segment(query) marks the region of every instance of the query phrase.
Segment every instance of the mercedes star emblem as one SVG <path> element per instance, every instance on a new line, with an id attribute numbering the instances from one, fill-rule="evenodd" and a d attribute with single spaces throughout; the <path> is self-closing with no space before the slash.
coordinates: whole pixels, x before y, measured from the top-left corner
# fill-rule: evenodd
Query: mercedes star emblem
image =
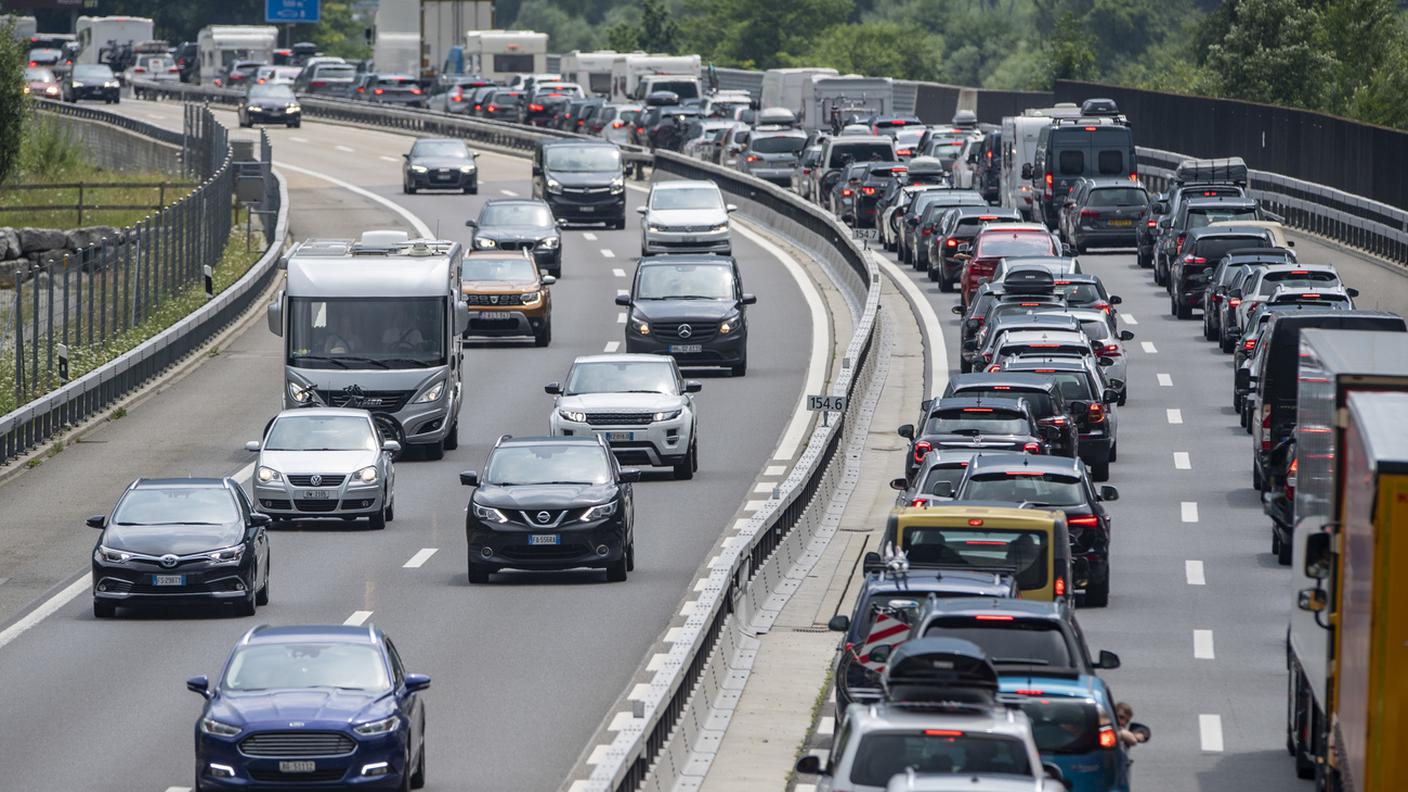
<path id="1" fill-rule="evenodd" d="M 177 556 L 173 554 L 167 554 L 160 557 L 159 562 L 162 567 L 167 568 L 173 568 L 178 565 L 179 560 Z"/>
<path id="2" fill-rule="evenodd" d="M 541 511 L 536 514 L 538 520 L 542 523 L 547 524 L 551 519 L 551 514 L 546 511 Z"/>
<path id="3" fill-rule="evenodd" d="M 322 475 L 315 474 L 310 477 L 310 481 L 311 485 L 316 487 L 321 486 L 322 482 Z"/>
<path id="4" fill-rule="evenodd" d="M 681 338 L 688 338 L 692 336 L 692 327 L 688 324 L 681 324 L 678 329 L 678 336 Z"/>

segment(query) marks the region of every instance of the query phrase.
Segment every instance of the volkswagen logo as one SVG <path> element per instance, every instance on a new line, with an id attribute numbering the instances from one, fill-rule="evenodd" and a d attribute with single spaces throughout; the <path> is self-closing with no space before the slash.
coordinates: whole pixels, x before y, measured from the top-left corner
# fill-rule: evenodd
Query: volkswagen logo
<path id="1" fill-rule="evenodd" d="M 160 557 L 159 562 L 162 567 L 167 568 L 174 568 L 180 562 L 177 556 L 173 554 L 167 554 Z"/>
<path id="2" fill-rule="evenodd" d="M 323 480 L 321 475 L 315 474 L 310 477 L 310 483 L 313 487 L 321 486 Z"/>
<path id="3" fill-rule="evenodd" d="M 551 514 L 546 511 L 539 511 L 536 516 L 540 523 L 545 524 L 551 522 Z"/>
<path id="4" fill-rule="evenodd" d="M 688 338 L 692 336 L 692 327 L 688 324 L 681 324 L 677 331 L 679 338 Z"/>

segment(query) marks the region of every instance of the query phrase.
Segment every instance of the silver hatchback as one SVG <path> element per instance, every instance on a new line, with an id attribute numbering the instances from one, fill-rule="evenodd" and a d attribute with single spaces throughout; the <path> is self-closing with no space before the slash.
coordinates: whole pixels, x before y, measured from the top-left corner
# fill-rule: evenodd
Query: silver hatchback
<path id="1" fill-rule="evenodd" d="M 263 440 L 246 442 L 246 449 L 258 455 L 253 477 L 254 497 L 260 511 L 277 520 L 299 520 L 319 518 L 367 519 L 372 529 L 381 529 L 394 518 L 394 467 L 391 459 L 402 449 L 396 440 L 383 440 L 368 411 L 345 408 L 310 407 L 284 410 L 270 423 Z"/>

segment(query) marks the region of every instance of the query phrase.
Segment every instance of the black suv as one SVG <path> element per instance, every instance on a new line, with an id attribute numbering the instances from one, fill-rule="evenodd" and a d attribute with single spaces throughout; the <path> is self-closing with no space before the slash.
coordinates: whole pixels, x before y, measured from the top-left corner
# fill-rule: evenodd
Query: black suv
<path id="1" fill-rule="evenodd" d="M 546 202 L 529 198 L 492 199 L 483 205 L 477 219 L 466 221 L 465 225 L 472 229 L 471 248 L 475 250 L 528 250 L 538 267 L 555 277 L 562 275 L 562 257 L 560 223 L 555 220 L 551 209 Z"/>
<path id="2" fill-rule="evenodd" d="M 1273 245 L 1274 241 L 1265 229 L 1254 227 L 1235 227 L 1203 227 L 1189 230 L 1178 255 L 1173 260 L 1169 271 L 1170 313 L 1178 319 L 1190 319 L 1193 307 L 1204 305 L 1204 296 L 1213 268 L 1233 249 Z"/>
<path id="3" fill-rule="evenodd" d="M 469 583 L 487 583 L 491 574 L 505 568 L 544 570 L 558 570 L 583 567 L 605 568 L 608 582 L 623 582 L 634 566 L 634 542 L 633 483 L 641 478 L 638 470 L 621 468 L 602 437 L 513 437 L 505 434 L 496 442 L 487 459 L 483 475 L 471 470 L 459 473 L 461 484 L 475 488 L 466 513 L 467 567 Z"/>
<path id="4" fill-rule="evenodd" d="M 1141 268 L 1152 268 L 1154 264 L 1154 253 L 1160 232 L 1162 219 L 1175 215 L 1181 203 L 1192 199 L 1231 198 L 1246 197 L 1245 189 L 1239 185 L 1231 183 L 1194 183 L 1175 185 L 1166 193 L 1156 196 L 1151 205 L 1151 214 L 1140 227 L 1138 239 L 1138 263 Z"/>
<path id="5" fill-rule="evenodd" d="M 536 144 L 532 168 L 533 195 L 547 202 L 555 217 L 568 222 L 605 223 L 608 228 L 624 229 L 626 204 L 624 171 L 620 152 L 615 144 L 605 141 L 565 140 L 544 140 Z"/>
<path id="6" fill-rule="evenodd" d="M 877 228 L 879 202 L 891 184 L 895 183 L 899 174 L 905 172 L 906 166 L 899 162 L 872 162 L 863 173 L 855 196 L 853 225 L 858 228 Z"/>
<path id="7" fill-rule="evenodd" d="M 1260 210 L 1257 201 L 1249 198 L 1213 198 L 1183 201 L 1177 208 L 1175 214 L 1161 218 L 1159 222 L 1158 237 L 1154 250 L 1154 279 L 1156 284 L 1165 286 L 1170 292 L 1169 273 L 1174 259 L 1182 254 L 1182 248 L 1190 229 L 1207 226 L 1215 222 L 1234 221 L 1259 221 L 1268 219 Z"/>
<path id="8" fill-rule="evenodd" d="M 628 308 L 625 336 L 625 352 L 672 355 L 681 367 L 719 366 L 729 369 L 733 376 L 744 376 L 747 370 L 747 335 L 746 306 L 756 304 L 756 296 L 742 291 L 741 275 L 736 261 L 732 257 L 712 255 L 672 255 L 640 259 L 629 294 L 616 296 L 616 304 Z"/>

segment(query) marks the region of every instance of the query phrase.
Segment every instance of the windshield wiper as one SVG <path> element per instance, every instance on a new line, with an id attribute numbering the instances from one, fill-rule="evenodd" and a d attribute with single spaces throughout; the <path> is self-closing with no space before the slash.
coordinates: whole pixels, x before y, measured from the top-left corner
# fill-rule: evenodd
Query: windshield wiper
<path id="1" fill-rule="evenodd" d="M 1029 665 L 1048 666 L 1052 664 L 1049 660 L 1038 658 L 1020 658 L 994 657 L 990 659 L 994 664 L 1017 665 Z"/>
<path id="2" fill-rule="evenodd" d="M 297 355 L 292 357 L 296 361 L 311 361 L 332 363 L 344 369 L 350 368 L 347 364 L 343 362 L 343 359 L 324 356 L 317 356 Z"/>
<path id="3" fill-rule="evenodd" d="M 436 361 L 430 361 L 406 357 L 398 357 L 394 358 L 386 358 L 379 361 L 388 365 L 393 364 L 407 366 L 420 367 L 422 368 L 437 365 Z"/>
<path id="4" fill-rule="evenodd" d="M 355 362 L 369 364 L 384 369 L 391 367 L 381 360 L 366 357 L 354 356 L 340 356 L 336 358 L 326 358 L 338 362 Z M 343 368 L 349 368 L 345 364 Z"/>
<path id="5" fill-rule="evenodd" d="M 641 393 L 662 394 L 667 393 L 664 391 L 649 389 L 635 389 L 631 390 L 617 391 L 621 393 L 635 393 L 639 394 Z"/>
<path id="6" fill-rule="evenodd" d="M 550 480 L 548 481 L 543 481 L 535 482 L 535 484 L 542 485 L 592 485 L 594 482 L 584 481 L 556 480 Z"/>

